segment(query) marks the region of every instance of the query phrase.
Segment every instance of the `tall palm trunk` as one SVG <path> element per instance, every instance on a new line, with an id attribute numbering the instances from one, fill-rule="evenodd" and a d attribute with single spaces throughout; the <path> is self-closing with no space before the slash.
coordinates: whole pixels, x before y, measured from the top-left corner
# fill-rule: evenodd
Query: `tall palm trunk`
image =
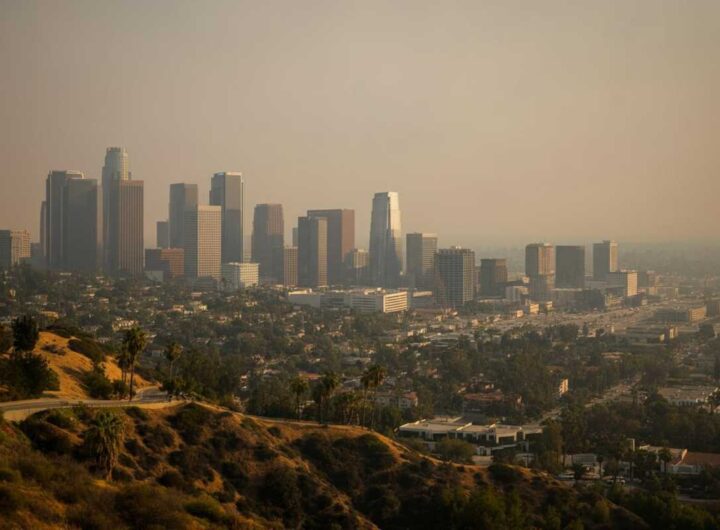
<path id="1" fill-rule="evenodd" d="M 134 382 L 135 368 L 134 363 L 131 367 L 130 378 L 130 384 L 129 401 L 132 401 L 133 397 L 134 389 Z"/>

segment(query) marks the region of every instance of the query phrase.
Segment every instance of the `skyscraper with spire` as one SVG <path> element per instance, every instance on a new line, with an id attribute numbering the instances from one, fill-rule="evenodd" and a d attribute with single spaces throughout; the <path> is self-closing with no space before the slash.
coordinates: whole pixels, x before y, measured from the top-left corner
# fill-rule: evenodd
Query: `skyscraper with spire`
<path id="1" fill-rule="evenodd" d="M 103 198 L 103 250 L 105 270 L 110 274 L 126 274 L 133 275 L 142 273 L 144 248 L 143 228 L 144 216 L 143 218 L 144 185 L 143 181 L 133 180 L 129 168 L 129 158 L 126 150 L 121 147 L 110 147 L 106 149 L 105 163 L 102 170 Z"/>
<path id="2" fill-rule="evenodd" d="M 375 194 L 373 200 L 370 235 L 370 244 L 369 251 L 371 280 L 374 285 L 382 287 L 399 287 L 403 264 L 403 246 L 401 228 L 401 214 L 399 204 L 399 196 L 397 192 L 381 192 Z"/>

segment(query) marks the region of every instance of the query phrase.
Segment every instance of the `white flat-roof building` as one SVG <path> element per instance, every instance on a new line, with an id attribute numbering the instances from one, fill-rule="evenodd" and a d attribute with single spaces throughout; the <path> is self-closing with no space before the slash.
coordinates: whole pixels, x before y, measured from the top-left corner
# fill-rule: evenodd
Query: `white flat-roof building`
<path id="1" fill-rule="evenodd" d="M 222 278 L 224 289 L 231 291 L 259 285 L 259 263 L 244 263 L 232 262 L 223 264 L 221 268 L 222 272 Z"/>
<path id="2" fill-rule="evenodd" d="M 353 309 L 365 313 L 378 312 L 389 313 L 408 310 L 408 291 L 395 291 L 379 289 L 364 289 L 344 291 L 333 291 L 315 292 L 310 289 L 290 291 L 287 296 L 290 303 L 301 305 L 307 305 L 318 308 Z"/>

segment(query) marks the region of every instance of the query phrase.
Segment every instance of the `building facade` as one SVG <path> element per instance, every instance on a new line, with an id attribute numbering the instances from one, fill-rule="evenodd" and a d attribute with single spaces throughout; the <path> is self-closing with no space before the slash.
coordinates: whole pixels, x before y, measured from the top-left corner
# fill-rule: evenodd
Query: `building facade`
<path id="1" fill-rule="evenodd" d="M 222 231 L 222 263 L 235 262 L 239 263 L 244 261 L 244 180 L 241 173 L 233 172 L 220 172 L 214 174 L 211 181 L 210 198 L 210 205 L 221 207 Z"/>
<path id="2" fill-rule="evenodd" d="M 322 209 L 318 210 L 308 210 L 307 217 L 324 217 L 327 221 L 327 265 L 328 283 L 332 285 L 343 284 L 346 278 L 344 272 L 344 261 L 346 256 L 355 246 L 355 211 L 350 209 Z"/>
<path id="3" fill-rule="evenodd" d="M 560 245 L 556 247 L 556 287 L 561 288 L 584 288 L 585 284 L 585 247 L 576 245 Z"/>
<path id="4" fill-rule="evenodd" d="M 177 183 L 170 185 L 169 214 L 169 247 L 174 248 L 184 248 L 184 217 L 186 211 L 194 209 L 198 204 L 198 188 L 196 184 Z"/>
<path id="5" fill-rule="evenodd" d="M 20 264 L 22 261 L 31 257 L 30 233 L 26 230 L 0 230 L 0 269 L 9 269 Z"/>
<path id="6" fill-rule="evenodd" d="M 100 212 L 101 204 L 101 193 L 96 179 L 71 179 L 66 182 L 63 197 L 63 208 L 62 269 L 70 271 L 95 272 L 101 267 L 101 258 L 100 254 L 102 229 Z"/>
<path id="7" fill-rule="evenodd" d="M 299 217 L 298 222 L 298 280 L 300 286 L 309 287 L 319 287 L 328 285 L 327 272 L 327 219 L 323 217 Z"/>
<path id="8" fill-rule="evenodd" d="M 223 289 L 233 291 L 259 285 L 259 263 L 226 263 L 222 265 L 222 281 Z"/>
<path id="9" fill-rule="evenodd" d="M 145 271 L 162 271 L 164 280 L 183 278 L 184 274 L 185 263 L 184 262 L 184 249 L 176 248 L 158 248 L 154 249 L 145 249 Z"/>
<path id="10" fill-rule="evenodd" d="M 437 251 L 438 239 L 436 234 L 424 233 L 408 233 L 406 236 L 406 273 L 408 281 L 408 285 L 412 288 L 425 289 L 432 289 L 434 286 L 435 272 L 435 254 Z"/>
<path id="11" fill-rule="evenodd" d="M 618 244 L 614 241 L 607 240 L 593 245 L 593 279 L 597 281 L 606 281 L 608 273 L 614 272 L 618 271 Z"/>
<path id="12" fill-rule="evenodd" d="M 475 287 L 474 283 L 475 275 L 475 255 L 473 251 L 468 249 L 454 247 L 447 249 L 440 249 L 435 256 L 435 269 L 437 277 L 436 298 L 439 304 L 445 307 L 457 308 L 474 299 Z"/>
<path id="13" fill-rule="evenodd" d="M 505 288 L 508 278 L 507 260 L 499 258 L 487 258 L 481 260 L 479 276 L 479 286 L 480 294 L 484 296 L 504 296 Z"/>
<path id="14" fill-rule="evenodd" d="M 403 269 L 403 247 L 401 227 L 401 213 L 399 203 L 399 194 L 395 192 L 381 192 L 374 195 L 372 209 L 369 252 L 371 281 L 373 285 L 381 287 L 398 287 Z"/>
<path id="15" fill-rule="evenodd" d="M 281 204 L 257 204 L 254 211 L 252 241 L 251 245 L 252 253 L 252 262 L 259 264 L 260 277 L 275 283 L 281 282 L 283 277 L 284 229 L 283 209 Z"/>
<path id="16" fill-rule="evenodd" d="M 185 274 L 186 278 L 193 280 L 204 278 L 209 278 L 220 281 L 221 275 L 222 211 L 220 206 L 199 205 L 194 208 L 185 212 L 184 238 L 185 242 L 184 252 Z"/>
<path id="17" fill-rule="evenodd" d="M 548 243 L 534 243 L 526 246 L 525 259 L 525 271 L 530 280 L 530 295 L 532 299 L 539 301 L 547 301 L 552 300 L 552 291 L 555 286 L 555 251 L 554 246 Z"/>
<path id="18" fill-rule="evenodd" d="M 347 255 L 345 260 L 346 282 L 352 285 L 361 286 L 369 284 L 369 253 L 364 249 L 357 248 L 350 251 Z"/>
<path id="19" fill-rule="evenodd" d="M 283 253 L 283 285 L 293 287 L 298 285 L 298 248 L 294 246 L 292 247 L 285 247 Z"/>

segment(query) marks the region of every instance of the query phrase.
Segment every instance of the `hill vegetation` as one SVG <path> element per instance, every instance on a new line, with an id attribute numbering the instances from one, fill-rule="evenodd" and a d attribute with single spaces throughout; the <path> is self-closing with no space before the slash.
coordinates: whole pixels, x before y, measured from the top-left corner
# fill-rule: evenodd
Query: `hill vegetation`
<path id="1" fill-rule="evenodd" d="M 356 427 L 323 427 L 307 423 L 266 421 L 192 403 L 156 411 L 133 408 L 107 412 L 84 408 L 51 411 L 35 415 L 16 427 L 3 423 L 0 436 L 0 528 L 44 528 L 65 527 L 86 529 L 125 528 L 480 528 L 645 528 L 644 521 L 594 492 L 577 493 L 545 475 L 505 465 L 495 465 L 487 469 L 445 463 L 419 455 L 383 437 Z"/>

